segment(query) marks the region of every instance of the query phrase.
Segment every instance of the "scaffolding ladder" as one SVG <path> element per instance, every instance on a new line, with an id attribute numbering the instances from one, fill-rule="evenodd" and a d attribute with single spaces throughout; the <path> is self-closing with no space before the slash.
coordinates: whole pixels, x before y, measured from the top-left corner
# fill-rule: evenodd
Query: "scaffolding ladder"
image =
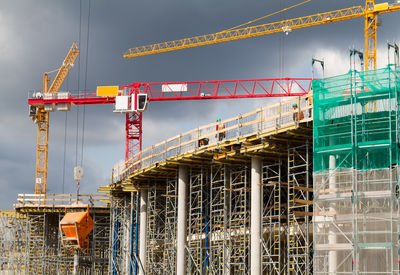
<path id="1" fill-rule="evenodd" d="M 310 215 L 312 211 L 312 193 L 310 187 L 310 176 L 309 153 L 309 145 L 307 141 L 305 145 L 294 147 L 288 146 L 288 227 L 287 243 L 288 269 L 288 274 L 310 274 L 312 267 L 310 250 L 311 242 L 309 229 Z"/>
<path id="2" fill-rule="evenodd" d="M 262 255 L 263 273 L 270 274 L 280 274 L 284 273 L 283 267 L 284 253 L 283 245 L 284 239 L 282 235 L 284 231 L 284 226 L 281 221 L 284 217 L 285 211 L 281 204 L 282 197 L 281 174 L 281 168 L 282 162 L 280 161 L 274 164 L 263 165 L 262 192 L 263 204 L 262 226 L 264 234 L 262 240 L 263 253 Z"/>
<path id="3" fill-rule="evenodd" d="M 166 199 L 165 216 L 165 226 L 164 259 L 164 269 L 166 274 L 175 274 L 176 264 L 176 233 L 177 211 L 177 179 L 176 177 L 172 179 L 167 179 Z"/>
<path id="4" fill-rule="evenodd" d="M 187 274 L 203 274 L 203 245 L 205 241 L 205 234 L 204 225 L 205 225 L 203 204 L 205 204 L 204 199 L 205 199 L 204 192 L 205 178 L 207 177 L 202 173 L 206 173 L 201 167 L 199 171 L 194 171 L 191 167 L 190 176 L 189 199 L 189 213 L 188 217 L 189 221 L 188 236 L 188 267 Z"/>
<path id="5" fill-rule="evenodd" d="M 165 227 L 165 213 L 164 209 L 165 203 L 165 193 L 161 190 L 157 189 L 156 185 L 154 185 L 149 188 L 148 192 L 147 223 L 147 261 L 146 274 L 162 274 L 164 269 L 163 268 L 163 259 Z"/>
<path id="6" fill-rule="evenodd" d="M 230 238 L 227 234 L 227 216 L 228 212 L 227 205 L 227 195 L 226 184 L 227 180 L 226 175 L 226 165 L 212 165 L 211 168 L 210 197 L 210 231 L 212 235 L 210 239 L 210 261 L 209 274 L 229 274 L 227 265 L 228 257 L 228 251 Z"/>
<path id="7" fill-rule="evenodd" d="M 230 218 L 229 235 L 231 239 L 230 270 L 233 274 L 248 274 L 249 270 L 248 266 L 249 240 L 249 209 L 248 174 L 247 167 L 240 167 L 238 168 L 232 168 L 231 172 L 230 187 L 229 189 L 230 193 L 231 209 Z"/>

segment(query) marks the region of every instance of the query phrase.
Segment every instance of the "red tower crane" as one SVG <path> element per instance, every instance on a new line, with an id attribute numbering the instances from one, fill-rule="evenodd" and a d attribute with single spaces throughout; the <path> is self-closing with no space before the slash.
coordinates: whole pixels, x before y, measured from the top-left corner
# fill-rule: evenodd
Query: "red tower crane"
<path id="1" fill-rule="evenodd" d="M 32 98 L 28 99 L 29 106 L 39 107 L 48 104 L 52 104 L 64 111 L 69 110 L 71 105 L 115 104 L 114 112 L 126 114 L 125 141 L 125 161 L 129 159 L 142 149 L 142 112 L 146 110 L 148 102 L 155 101 L 201 100 L 220 99 L 232 99 L 276 97 L 299 96 L 307 94 L 311 88 L 311 78 L 273 78 L 269 79 L 252 79 L 236 80 L 214 81 L 180 82 L 138 83 L 122 86 L 98 87 L 97 93 L 91 93 L 74 96 L 71 95 L 64 98 Z"/>

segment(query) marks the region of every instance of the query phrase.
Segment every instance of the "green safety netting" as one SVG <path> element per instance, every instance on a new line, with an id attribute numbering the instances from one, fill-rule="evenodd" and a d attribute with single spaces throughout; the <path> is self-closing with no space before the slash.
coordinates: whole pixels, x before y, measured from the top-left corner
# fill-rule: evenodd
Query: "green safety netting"
<path id="1" fill-rule="evenodd" d="M 398 137 L 397 132 L 399 121 L 398 107 L 400 86 L 400 67 L 389 66 L 382 69 L 363 71 L 350 71 L 346 74 L 313 81 L 314 143 L 314 172 L 325 170 L 329 169 L 329 157 L 335 156 L 335 168 L 355 168 L 361 170 L 378 169 L 387 168 L 398 162 Z"/>

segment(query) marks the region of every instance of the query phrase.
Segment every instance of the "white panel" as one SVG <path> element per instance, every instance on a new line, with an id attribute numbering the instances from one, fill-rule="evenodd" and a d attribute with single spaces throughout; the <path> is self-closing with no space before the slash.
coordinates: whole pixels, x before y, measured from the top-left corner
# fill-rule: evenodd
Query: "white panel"
<path id="1" fill-rule="evenodd" d="M 60 99 L 69 99 L 67 98 L 71 97 L 71 93 L 69 92 L 60 92 L 57 94 L 57 98 Z"/>
<path id="2" fill-rule="evenodd" d="M 187 84 L 163 84 L 162 87 L 162 92 L 178 92 L 187 91 Z"/>
<path id="3" fill-rule="evenodd" d="M 66 103 L 59 103 L 57 106 L 57 110 L 62 112 L 66 111 L 70 111 L 71 105 L 72 104 Z"/>
<path id="4" fill-rule="evenodd" d="M 51 93 L 44 93 L 43 95 L 43 99 L 54 99 L 55 98 L 55 94 Z"/>
<path id="5" fill-rule="evenodd" d="M 127 111 L 128 109 L 129 96 L 117 96 L 115 100 L 115 110 L 118 111 Z"/>
<path id="6" fill-rule="evenodd" d="M 44 107 L 45 111 L 50 112 L 54 112 L 55 110 L 55 104 L 53 103 L 49 103 L 51 104 L 44 104 Z"/>

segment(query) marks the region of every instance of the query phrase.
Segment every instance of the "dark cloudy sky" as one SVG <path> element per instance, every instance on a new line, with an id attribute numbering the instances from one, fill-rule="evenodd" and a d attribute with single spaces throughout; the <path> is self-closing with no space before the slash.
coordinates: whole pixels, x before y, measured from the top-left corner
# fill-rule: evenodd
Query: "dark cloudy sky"
<path id="1" fill-rule="evenodd" d="M 88 0 L 47 0 L 0 0 L 0 89 L 2 97 L 0 103 L 0 208 L 9 209 L 19 193 L 33 193 L 36 144 L 36 127 L 28 117 L 27 95 L 31 90 L 41 90 L 43 72 L 50 71 L 60 66 L 72 42 L 79 39 L 79 30 L 81 25 L 80 60 L 71 71 L 61 90 L 69 90 L 75 93 L 78 89 L 94 91 L 97 85 L 122 85 L 134 82 L 186 81 L 281 77 L 311 77 L 310 61 L 313 56 L 326 59 L 326 75 L 345 73 L 348 69 L 348 49 L 353 46 L 363 50 L 363 19 L 355 19 L 294 31 L 288 35 L 277 34 L 125 60 L 121 56 L 127 48 L 220 31 L 300 2 L 291 0 L 203 0 L 199 1 L 191 0 L 91 0 L 88 51 L 87 44 Z M 81 193 L 94 193 L 99 186 L 108 184 L 112 166 L 124 157 L 124 116 L 112 113 L 112 106 L 88 106 L 85 111 L 84 130 L 83 163 L 85 175 L 81 185 Z M 269 103 L 268 99 L 200 102 L 164 102 L 152 103 L 144 116 L 144 147 L 198 126 L 245 112 Z M 65 113 L 51 113 L 50 124 L 48 188 L 49 193 L 61 193 L 64 185 L 64 192 L 76 192 L 72 172 L 76 161 L 81 159 L 83 112 L 82 107 L 77 118 L 77 107 L 67 114 L 66 166 L 64 171 L 64 153 Z M 261 23 L 306 15 L 364 4 L 364 0 L 314 0 L 309 3 L 282 14 L 276 15 Z M 400 40 L 400 12 L 383 15 L 383 25 L 378 32 L 378 57 L 380 66 L 386 65 L 386 40 Z M 77 120 L 79 124 L 78 143 L 78 156 L 76 152 Z M 82 2 L 82 16 L 80 21 L 80 2 Z M 78 88 L 78 71 L 80 75 Z"/>

